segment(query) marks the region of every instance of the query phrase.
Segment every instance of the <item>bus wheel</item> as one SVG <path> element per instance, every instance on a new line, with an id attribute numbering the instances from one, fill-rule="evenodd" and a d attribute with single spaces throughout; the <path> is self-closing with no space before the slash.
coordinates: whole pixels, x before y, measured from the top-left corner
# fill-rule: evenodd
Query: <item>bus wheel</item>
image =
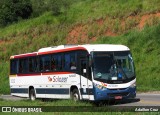
<path id="1" fill-rule="evenodd" d="M 80 100 L 80 98 L 79 93 L 77 89 L 74 89 L 72 93 L 72 99 L 76 102 Z"/>
<path id="2" fill-rule="evenodd" d="M 33 88 L 31 89 L 30 90 L 29 97 L 31 101 L 34 101 L 36 98 L 35 90 Z"/>

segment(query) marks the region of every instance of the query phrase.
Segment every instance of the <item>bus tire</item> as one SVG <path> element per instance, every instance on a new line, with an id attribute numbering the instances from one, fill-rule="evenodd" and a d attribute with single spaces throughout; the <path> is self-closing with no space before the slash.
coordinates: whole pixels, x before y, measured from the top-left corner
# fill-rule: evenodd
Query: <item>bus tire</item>
<path id="1" fill-rule="evenodd" d="M 80 100 L 80 96 L 78 90 L 79 89 L 74 89 L 72 92 L 71 99 L 72 97 L 72 101 L 73 100 L 76 102 Z"/>
<path id="2" fill-rule="evenodd" d="M 30 88 L 29 97 L 31 101 L 35 101 L 36 97 L 35 90 L 32 88 L 31 90 Z"/>

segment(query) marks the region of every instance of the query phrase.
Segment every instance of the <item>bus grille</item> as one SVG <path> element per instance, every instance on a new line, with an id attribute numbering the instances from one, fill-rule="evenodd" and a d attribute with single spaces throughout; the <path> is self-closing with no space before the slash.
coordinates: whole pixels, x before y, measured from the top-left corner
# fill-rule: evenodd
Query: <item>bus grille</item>
<path id="1" fill-rule="evenodd" d="M 121 92 L 123 93 L 110 93 L 107 95 L 111 97 L 120 96 L 126 96 L 130 93 L 126 92 Z"/>

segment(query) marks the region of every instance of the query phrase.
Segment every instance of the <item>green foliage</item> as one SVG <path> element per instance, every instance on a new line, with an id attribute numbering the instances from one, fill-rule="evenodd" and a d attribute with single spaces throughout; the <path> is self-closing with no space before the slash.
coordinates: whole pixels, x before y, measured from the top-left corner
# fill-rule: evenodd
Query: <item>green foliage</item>
<path id="1" fill-rule="evenodd" d="M 51 0 L 51 4 L 52 4 L 51 8 L 53 15 L 57 15 L 61 14 L 62 11 L 64 11 L 64 12 L 68 9 L 71 4 L 71 0 Z"/>
<path id="2" fill-rule="evenodd" d="M 1 69 L 0 74 L 1 77 L 0 78 L 1 83 L 0 81 L 1 86 L 0 84 L 0 90 L 1 94 L 8 94 L 10 92 L 9 85 L 5 85 L 8 84 L 9 84 L 9 79 L 8 81 L 9 77 L 9 62 L 0 62 L 0 71 Z"/>
<path id="3" fill-rule="evenodd" d="M 30 1 L 31 0 L 3 0 L 5 1 L 1 1 L 0 4 L 0 26 L 5 26 L 11 23 L 16 22 L 21 19 L 26 19 L 31 15 L 32 11 L 32 7 Z"/>
<path id="4" fill-rule="evenodd" d="M 130 16 L 146 14 L 147 13 L 159 11 L 160 7 L 160 3 L 159 0 L 151 0 L 153 1 L 147 0 L 83 0 L 83 1 L 76 3 L 78 4 L 72 5 L 67 14 L 67 20 L 70 22 L 87 22 L 96 19 L 104 18 L 105 17 L 109 17 L 113 19 L 118 18 L 122 19 L 127 17 Z"/>
<path id="5" fill-rule="evenodd" d="M 45 12 L 50 11 L 51 5 L 52 7 L 51 0 L 31 0 L 33 10 L 32 17 L 37 17 L 41 15 Z"/>
<path id="6" fill-rule="evenodd" d="M 44 13 L 44 12 L 51 11 L 52 11 L 52 14 L 56 16 L 64 12 L 66 13 L 70 6 L 71 5 L 74 3 L 76 3 L 82 0 L 31 0 L 33 9 L 32 17 L 36 17 Z"/>

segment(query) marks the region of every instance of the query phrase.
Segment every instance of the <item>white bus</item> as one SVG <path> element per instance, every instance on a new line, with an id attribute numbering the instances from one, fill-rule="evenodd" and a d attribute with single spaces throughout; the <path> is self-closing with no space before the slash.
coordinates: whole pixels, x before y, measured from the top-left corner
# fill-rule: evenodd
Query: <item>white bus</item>
<path id="1" fill-rule="evenodd" d="M 31 98 L 29 99 L 34 100 L 37 98 L 44 98 L 65 99 L 69 99 L 71 98 L 76 101 L 79 100 L 87 100 L 98 101 L 114 99 L 123 99 L 132 98 L 136 97 L 136 78 L 133 60 L 129 48 L 123 45 L 119 45 L 97 44 L 93 45 L 87 44 L 89 45 L 63 45 L 51 47 L 43 48 L 36 52 L 24 54 L 16 55 L 10 57 L 10 76 L 9 76 L 11 95 Z"/>

